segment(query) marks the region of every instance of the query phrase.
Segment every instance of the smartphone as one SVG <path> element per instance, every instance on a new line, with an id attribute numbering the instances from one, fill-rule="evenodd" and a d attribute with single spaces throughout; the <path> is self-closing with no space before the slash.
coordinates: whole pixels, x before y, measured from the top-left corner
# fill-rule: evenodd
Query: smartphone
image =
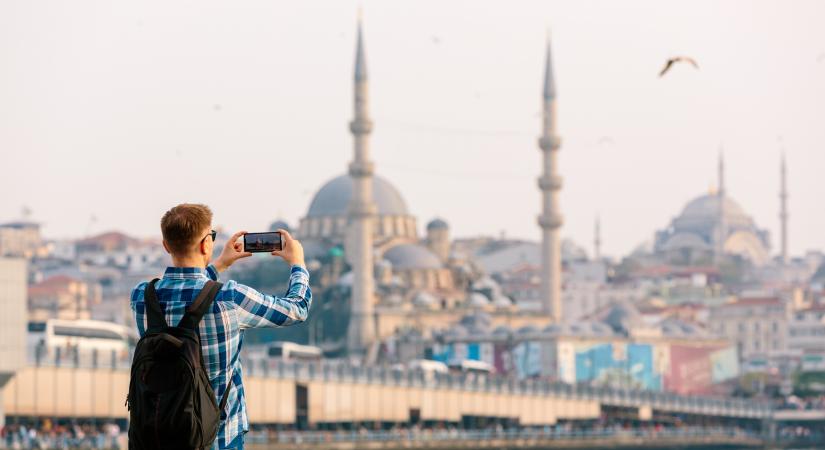
<path id="1" fill-rule="evenodd" d="M 279 251 L 283 249 L 281 234 L 277 232 L 261 232 L 259 233 L 248 233 L 243 236 L 243 247 L 245 252 L 266 252 Z"/>

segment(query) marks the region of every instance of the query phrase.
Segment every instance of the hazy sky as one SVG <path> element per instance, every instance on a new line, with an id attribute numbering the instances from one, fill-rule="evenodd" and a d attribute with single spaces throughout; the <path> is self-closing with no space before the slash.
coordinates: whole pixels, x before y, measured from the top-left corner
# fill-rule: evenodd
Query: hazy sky
<path id="1" fill-rule="evenodd" d="M 825 1 L 362 1 L 140 1 L 16 1 L 0 2 L 0 151 L 2 155 L 0 222 L 17 219 L 26 204 L 49 237 L 75 237 L 116 228 L 140 236 L 158 235 L 160 215 L 171 206 L 183 201 L 209 203 L 216 215 L 215 225 L 258 232 L 279 216 L 295 225 L 324 181 L 344 172 L 353 152 L 347 125 L 352 116 L 352 69 L 358 4 L 363 10 L 374 130 L 371 149 L 377 172 L 397 185 L 421 227 L 436 214 L 446 218 L 455 236 L 492 234 L 538 239 L 540 151 L 536 147 L 546 30 L 551 28 L 559 103 L 560 171 L 565 180 L 560 200 L 566 221 L 562 233 L 591 249 L 594 216 L 601 214 L 605 254 L 620 255 L 646 240 L 678 214 L 685 203 L 715 185 L 716 157 L 721 144 L 726 158 L 728 191 L 760 225 L 771 230 L 775 251 L 778 246 L 779 149 L 786 149 L 789 174 L 791 252 L 825 246 Z M 679 66 L 661 80 L 656 75 L 667 57 L 682 54 L 695 56 L 702 70 Z"/>

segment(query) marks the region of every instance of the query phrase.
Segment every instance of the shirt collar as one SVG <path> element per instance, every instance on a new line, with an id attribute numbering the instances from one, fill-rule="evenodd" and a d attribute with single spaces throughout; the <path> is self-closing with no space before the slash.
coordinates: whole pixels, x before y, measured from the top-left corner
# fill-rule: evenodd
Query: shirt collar
<path id="1" fill-rule="evenodd" d="M 167 267 L 163 277 L 165 279 L 193 279 L 208 278 L 206 269 L 197 267 Z"/>

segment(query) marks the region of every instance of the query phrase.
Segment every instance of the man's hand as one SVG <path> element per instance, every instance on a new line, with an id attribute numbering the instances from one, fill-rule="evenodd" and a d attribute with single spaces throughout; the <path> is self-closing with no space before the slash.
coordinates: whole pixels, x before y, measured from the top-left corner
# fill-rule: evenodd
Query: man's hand
<path id="1" fill-rule="evenodd" d="M 294 265 L 305 266 L 304 259 L 304 253 L 303 248 L 300 242 L 292 237 L 286 230 L 280 229 L 276 231 L 280 232 L 282 243 L 282 250 L 278 251 L 273 251 L 271 255 L 279 256 L 285 260 L 290 266 Z"/>
<path id="2" fill-rule="evenodd" d="M 239 238 L 247 233 L 246 231 L 239 231 L 231 236 L 225 245 L 220 255 L 213 263 L 214 267 L 220 272 L 224 271 L 232 265 L 236 261 L 242 258 L 251 256 L 252 253 L 243 251 L 243 242 L 236 242 Z"/>

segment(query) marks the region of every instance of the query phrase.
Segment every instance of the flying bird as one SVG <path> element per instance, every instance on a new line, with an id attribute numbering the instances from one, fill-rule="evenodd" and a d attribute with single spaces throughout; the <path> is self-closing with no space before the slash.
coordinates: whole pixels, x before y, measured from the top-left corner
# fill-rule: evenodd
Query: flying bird
<path id="1" fill-rule="evenodd" d="M 699 66 L 693 58 L 682 56 L 678 56 L 680 57 L 676 57 L 668 59 L 664 67 L 659 74 L 659 78 L 663 76 L 669 71 L 673 64 L 680 62 L 686 62 L 691 64 L 697 69 L 699 69 Z"/>

